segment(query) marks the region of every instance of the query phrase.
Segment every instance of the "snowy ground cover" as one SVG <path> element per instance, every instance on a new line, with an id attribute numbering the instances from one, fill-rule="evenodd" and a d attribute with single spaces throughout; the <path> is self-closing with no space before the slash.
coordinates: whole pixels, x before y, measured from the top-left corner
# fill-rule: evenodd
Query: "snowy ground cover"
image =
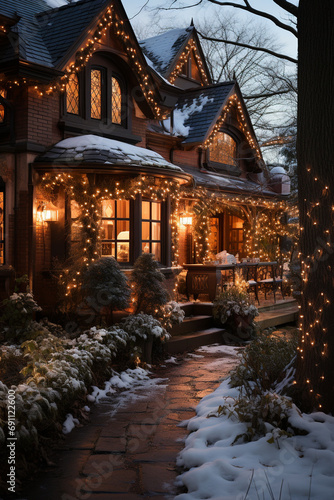
<path id="1" fill-rule="evenodd" d="M 334 484 L 334 417 L 322 413 L 302 414 L 294 404 L 283 396 L 272 391 L 270 405 L 278 401 L 282 406 L 282 419 L 287 416 L 287 431 L 282 431 L 279 427 L 268 423 L 264 417 L 264 431 L 262 435 L 254 435 L 249 443 L 244 441 L 244 436 L 249 435 L 249 428 L 252 424 L 248 421 L 240 421 L 234 405 L 240 397 L 241 387 L 232 387 L 230 376 L 211 394 L 203 398 L 196 409 L 197 415 L 189 421 L 188 428 L 190 433 L 186 440 L 185 447 L 178 457 L 178 465 L 183 466 L 185 471 L 178 479 L 178 485 L 187 488 L 187 492 L 176 496 L 177 500 L 209 499 L 214 500 L 252 500 L 265 499 L 300 500 L 304 499 L 327 500 L 333 498 Z M 220 346 L 222 354 L 231 347 Z M 285 384 L 281 382 L 277 387 L 279 393 Z M 218 348 L 210 346 L 211 350 Z"/>

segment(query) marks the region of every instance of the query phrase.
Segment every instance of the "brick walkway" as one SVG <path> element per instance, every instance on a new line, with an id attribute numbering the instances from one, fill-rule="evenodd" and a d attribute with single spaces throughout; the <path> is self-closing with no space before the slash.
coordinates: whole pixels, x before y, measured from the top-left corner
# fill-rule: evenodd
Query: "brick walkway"
<path id="1" fill-rule="evenodd" d="M 91 414 L 91 422 L 83 427 L 74 429 L 65 441 L 64 449 L 58 451 L 55 458 L 56 466 L 48 469 L 22 497 L 29 500 L 128 500 L 149 499 L 153 500 L 173 498 L 177 492 L 174 482 L 179 472 L 176 467 L 176 457 L 183 447 L 183 441 L 187 433 L 184 421 L 195 415 L 194 409 L 202 397 L 211 392 L 218 386 L 220 381 L 236 363 L 236 357 L 224 354 L 201 352 L 202 357 L 188 357 L 178 360 L 178 364 L 168 364 L 155 370 L 153 376 L 161 379 L 147 394 L 147 389 L 138 389 L 124 401 L 124 396 L 111 397 L 93 408 Z"/>

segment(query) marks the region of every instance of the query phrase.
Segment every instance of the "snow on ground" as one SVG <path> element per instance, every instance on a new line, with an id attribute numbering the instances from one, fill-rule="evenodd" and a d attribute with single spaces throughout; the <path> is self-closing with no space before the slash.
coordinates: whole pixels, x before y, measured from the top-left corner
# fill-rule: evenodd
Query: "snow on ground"
<path id="1" fill-rule="evenodd" d="M 234 398 L 239 396 L 238 389 L 229 387 L 229 379 L 226 379 L 213 393 L 203 398 L 196 409 L 197 416 L 191 419 L 188 424 L 189 435 L 186 440 L 186 446 L 179 456 L 177 463 L 188 470 L 178 477 L 178 485 L 187 487 L 188 493 L 178 495 L 175 500 L 209 499 L 214 500 L 307 500 L 329 500 L 333 498 L 334 486 L 334 417 L 322 413 L 302 414 L 294 406 L 290 411 L 289 423 L 294 427 L 308 433 L 306 435 L 282 436 L 272 442 L 272 426 L 267 425 L 268 433 L 256 441 L 244 443 L 237 437 L 247 431 L 247 424 L 225 415 L 208 418 L 208 414 L 216 412 L 225 397 Z M 209 351 L 207 347 L 201 349 Z"/>
<path id="2" fill-rule="evenodd" d="M 112 406 L 112 414 L 116 413 L 119 408 L 124 406 L 129 403 L 146 396 L 148 392 L 156 389 L 166 387 L 162 383 L 164 379 L 150 377 L 150 372 L 139 367 L 132 369 L 128 369 L 120 373 L 114 372 L 113 376 L 107 381 L 106 380 L 104 390 L 92 385 L 92 393 L 87 396 L 87 400 L 92 403 L 97 403 L 116 393 L 118 388 L 122 390 L 118 398 L 114 398 Z M 72 431 L 75 426 L 79 425 L 79 421 L 72 416 L 72 414 L 67 414 L 65 422 L 63 424 L 63 433 L 67 434 Z M 84 406 L 84 410 L 89 412 L 89 407 Z"/>

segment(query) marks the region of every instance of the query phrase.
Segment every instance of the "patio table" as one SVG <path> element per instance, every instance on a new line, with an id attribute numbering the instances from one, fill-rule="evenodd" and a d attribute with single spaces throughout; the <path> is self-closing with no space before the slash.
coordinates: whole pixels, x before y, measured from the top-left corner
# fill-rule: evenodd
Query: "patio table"
<path id="1" fill-rule="evenodd" d="M 189 295 L 193 295 L 195 300 L 197 299 L 199 294 L 207 294 L 212 302 L 216 296 L 217 286 L 229 282 L 235 282 L 235 271 L 238 269 L 246 269 L 251 266 L 257 265 L 257 267 L 266 266 L 267 269 L 273 269 L 278 262 L 264 262 L 256 263 L 244 262 L 246 263 L 230 264 L 184 264 L 183 267 L 187 272 L 186 282 L 187 296 L 189 300 Z"/>

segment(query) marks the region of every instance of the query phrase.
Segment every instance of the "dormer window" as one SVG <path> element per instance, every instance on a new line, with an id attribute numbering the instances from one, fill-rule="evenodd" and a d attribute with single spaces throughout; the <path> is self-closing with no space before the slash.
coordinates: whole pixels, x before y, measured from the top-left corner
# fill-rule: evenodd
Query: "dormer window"
<path id="1" fill-rule="evenodd" d="M 78 115 L 79 113 L 79 85 L 78 76 L 74 73 L 70 75 L 68 82 L 66 86 L 66 109 L 67 113 Z"/>
<path id="2" fill-rule="evenodd" d="M 197 64 L 196 59 L 194 52 L 195 51 L 191 51 L 187 59 L 182 66 L 181 75 L 186 77 L 197 81 L 201 81 L 201 77 L 199 69 Z"/>
<path id="3" fill-rule="evenodd" d="M 67 75 L 66 89 L 62 101 L 63 119 L 58 125 L 69 133 L 87 133 L 102 134 L 107 137 L 124 140 L 128 139 L 133 142 L 138 142 L 139 137 L 133 134 L 131 128 L 131 112 L 129 108 L 132 103 L 129 94 L 129 88 L 127 82 L 119 68 L 108 58 L 96 54 L 88 64 L 80 72 Z"/>
<path id="4" fill-rule="evenodd" d="M 235 140 L 229 135 L 223 132 L 218 132 L 215 136 L 209 150 L 210 160 L 212 162 L 228 165 L 236 166 L 236 161 L 237 145 Z"/>

